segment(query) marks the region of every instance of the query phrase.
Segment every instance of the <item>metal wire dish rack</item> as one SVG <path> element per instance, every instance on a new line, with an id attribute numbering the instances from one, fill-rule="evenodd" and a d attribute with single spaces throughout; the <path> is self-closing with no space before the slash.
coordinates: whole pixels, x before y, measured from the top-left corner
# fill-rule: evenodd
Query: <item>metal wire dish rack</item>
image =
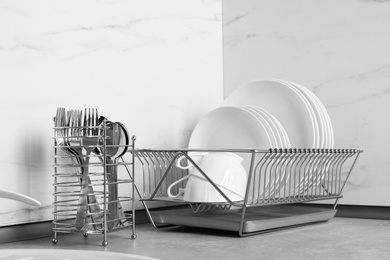
<path id="1" fill-rule="evenodd" d="M 143 191 L 140 195 L 152 223 L 157 228 L 173 225 L 207 228 L 239 232 L 238 236 L 247 236 L 299 225 L 327 221 L 335 216 L 338 202 L 342 196 L 342 192 L 362 150 L 352 149 L 271 149 L 267 150 L 245 149 L 203 150 L 197 149 L 163 150 L 135 149 L 134 154 L 136 161 L 136 169 L 143 173 Z M 209 174 L 193 161 L 190 155 L 196 152 L 219 153 L 234 153 L 244 158 L 243 165 L 247 170 L 247 178 L 245 194 L 242 200 L 236 201 L 230 200 L 225 191 L 212 181 Z M 190 174 L 189 170 L 177 168 L 177 160 L 184 156 L 226 200 L 225 202 L 191 202 L 168 196 L 167 189 L 175 182 Z M 149 209 L 146 204 L 154 201 L 163 201 L 177 205 L 190 205 L 186 207 L 167 207 L 167 209 Z M 331 207 L 317 207 L 310 203 L 322 200 L 335 200 Z M 185 180 L 176 190 L 178 192 L 186 187 Z"/>
<path id="2" fill-rule="evenodd" d="M 55 122 L 54 133 L 54 153 L 53 157 L 54 179 L 54 191 L 53 230 L 54 234 L 53 243 L 58 243 L 57 233 L 81 233 L 86 237 L 91 234 L 98 234 L 103 235 L 102 246 L 108 246 L 107 233 L 130 228 L 132 230 L 131 238 L 136 239 L 135 226 L 134 181 L 134 150 L 135 136 L 129 137 L 126 131 L 125 143 L 113 145 L 109 141 L 112 136 L 108 135 L 110 125 L 106 119 L 99 125 L 93 126 L 68 125 L 64 126 L 59 123 L 57 110 L 57 118 L 53 118 Z M 112 151 L 118 152 L 113 156 Z M 125 207 L 131 210 L 125 211 Z"/>

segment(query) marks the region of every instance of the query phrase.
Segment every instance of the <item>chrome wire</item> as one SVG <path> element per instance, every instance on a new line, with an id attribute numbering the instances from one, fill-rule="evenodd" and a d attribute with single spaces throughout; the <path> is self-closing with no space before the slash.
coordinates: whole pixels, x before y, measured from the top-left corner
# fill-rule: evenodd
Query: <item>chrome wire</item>
<path id="1" fill-rule="evenodd" d="M 169 185 L 188 174 L 188 170 L 183 170 L 176 166 L 176 160 L 180 155 L 187 154 L 192 151 L 219 152 L 231 152 L 252 154 L 253 170 L 248 175 L 246 198 L 242 202 L 222 203 L 218 204 L 202 203 L 193 204 L 176 199 L 172 202 L 181 202 L 190 204 L 194 212 L 198 212 L 219 209 L 230 209 L 231 204 L 240 207 L 295 203 L 340 198 L 342 190 L 349 176 L 351 169 L 362 150 L 352 149 L 274 149 L 264 150 L 242 149 L 235 150 L 231 149 L 210 149 L 206 150 L 198 149 L 164 150 L 134 149 L 135 157 L 139 164 L 143 175 L 143 201 L 157 200 L 172 201 L 167 195 L 167 189 Z M 186 187 L 184 182 L 181 187 Z"/>

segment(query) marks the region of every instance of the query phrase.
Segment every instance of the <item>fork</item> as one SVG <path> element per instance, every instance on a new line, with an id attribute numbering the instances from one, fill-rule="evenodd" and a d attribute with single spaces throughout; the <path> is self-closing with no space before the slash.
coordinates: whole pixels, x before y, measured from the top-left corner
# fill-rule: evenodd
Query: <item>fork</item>
<path id="1" fill-rule="evenodd" d="M 89 178 L 89 164 L 92 152 L 98 146 L 99 142 L 99 136 L 100 132 L 98 126 L 98 114 L 97 109 L 85 109 L 83 117 L 83 126 L 84 127 L 80 128 L 81 132 L 80 138 L 82 149 L 86 151 L 83 155 L 84 158 L 83 171 L 81 183 L 81 191 L 79 201 L 79 206 L 77 211 L 76 222 L 76 228 L 80 230 L 85 229 L 86 225 L 87 208 L 88 200 L 88 190 L 90 181 Z"/>
<path id="2" fill-rule="evenodd" d="M 73 148 L 77 154 L 80 160 L 81 176 L 84 176 L 84 165 L 88 167 L 84 161 L 82 156 L 81 135 L 82 123 L 81 125 L 82 119 L 82 110 L 71 110 L 69 114 L 68 121 L 69 131 L 67 141 L 69 146 Z M 86 175 L 88 186 L 87 195 L 87 202 L 91 215 L 92 222 L 95 224 L 95 228 L 99 229 L 102 228 L 103 218 L 103 213 L 99 205 L 95 195 L 93 187 L 91 185 L 91 180 L 89 174 Z M 83 184 L 83 179 L 81 178 L 79 183 Z"/>
<path id="3" fill-rule="evenodd" d="M 68 137 L 67 128 L 67 121 L 65 108 L 57 108 L 57 111 L 55 119 L 55 129 L 56 127 L 55 134 L 56 136 L 55 141 L 57 146 L 62 146 L 62 150 L 63 150 L 68 154 L 75 164 L 83 165 L 81 159 L 78 155 L 77 151 L 76 151 L 71 147 L 69 145 L 67 141 L 67 135 Z"/>

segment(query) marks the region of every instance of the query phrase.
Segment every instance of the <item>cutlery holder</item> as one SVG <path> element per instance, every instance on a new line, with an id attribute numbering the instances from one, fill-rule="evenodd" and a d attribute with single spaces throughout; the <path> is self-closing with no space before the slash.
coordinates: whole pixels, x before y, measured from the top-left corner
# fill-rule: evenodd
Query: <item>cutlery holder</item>
<path id="1" fill-rule="evenodd" d="M 122 145 L 109 145 L 105 118 L 103 123 L 93 128 L 92 134 L 86 136 L 79 133 L 88 132 L 93 127 L 54 127 L 54 146 L 53 165 L 54 191 L 53 230 L 54 234 L 53 243 L 58 243 L 57 233 L 81 233 L 86 237 L 90 234 L 104 235 L 102 245 L 107 246 L 107 233 L 124 229 L 132 229 L 131 238 L 136 239 L 135 229 L 134 176 L 134 148 L 135 136 L 131 137 L 128 144 Z M 122 157 L 115 159 L 110 158 L 106 152 L 113 148 L 119 148 L 127 150 Z"/>
<path id="2" fill-rule="evenodd" d="M 335 215 L 338 201 L 342 196 L 343 189 L 362 150 L 352 149 L 280 149 L 258 150 L 247 149 L 213 150 L 193 150 L 189 149 L 179 150 L 157 150 L 135 149 L 133 154 L 136 161 L 136 170 L 143 173 L 143 202 L 148 203 L 154 201 L 162 201 L 186 207 L 172 207 L 163 211 L 146 209 L 153 225 L 157 228 L 169 225 L 179 225 L 235 231 L 241 236 L 246 236 L 293 226 L 330 220 Z M 242 201 L 231 201 L 221 188 L 217 191 L 226 197 L 226 202 L 190 202 L 168 196 L 167 188 L 173 183 L 189 174 L 188 170 L 177 167 L 176 162 L 180 157 L 184 156 L 194 164 L 189 155 L 196 152 L 221 153 L 235 153 L 245 159 L 243 165 L 247 170 L 247 179 L 245 195 Z M 334 200 L 330 209 L 316 207 L 306 202 L 315 202 L 322 200 Z M 197 165 L 199 169 L 207 180 L 217 189 L 219 187 L 209 178 L 205 177 L 211 174 L 203 170 Z M 183 182 L 181 186 L 175 187 L 177 193 L 187 185 Z"/>

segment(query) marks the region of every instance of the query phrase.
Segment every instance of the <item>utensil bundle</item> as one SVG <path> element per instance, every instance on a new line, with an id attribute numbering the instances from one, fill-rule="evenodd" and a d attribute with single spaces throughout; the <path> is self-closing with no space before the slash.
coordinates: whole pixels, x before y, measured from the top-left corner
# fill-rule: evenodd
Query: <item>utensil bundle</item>
<path id="1" fill-rule="evenodd" d="M 117 183 L 118 185 L 117 172 L 117 160 L 126 153 L 127 147 L 129 140 L 127 131 L 123 124 L 108 121 L 105 117 L 99 115 L 97 109 L 91 108 L 80 110 L 74 110 L 66 111 L 65 108 L 58 108 L 54 119 L 55 125 L 55 142 L 68 156 L 72 160 L 72 164 L 77 166 L 78 176 L 80 187 L 79 200 L 78 198 L 75 226 L 77 230 L 88 230 L 93 229 L 100 230 L 104 228 L 104 213 L 107 212 L 107 226 L 109 230 L 120 225 L 128 225 L 122 207 L 118 198 Z M 106 183 L 108 188 L 108 210 L 100 209 L 104 202 L 98 202 L 91 177 L 96 174 L 89 169 L 97 164 L 91 163 L 91 158 L 98 158 L 105 171 L 108 182 Z M 107 199 L 106 194 L 103 194 L 103 200 Z"/>

